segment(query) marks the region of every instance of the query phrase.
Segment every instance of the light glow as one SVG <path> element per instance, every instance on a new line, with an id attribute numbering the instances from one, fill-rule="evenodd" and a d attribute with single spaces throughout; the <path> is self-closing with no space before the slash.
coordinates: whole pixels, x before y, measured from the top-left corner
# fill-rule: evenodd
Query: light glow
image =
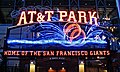
<path id="1" fill-rule="evenodd" d="M 72 40 L 78 37 L 78 35 L 79 37 L 81 33 L 81 29 L 79 25 L 77 24 L 70 24 L 70 25 L 66 24 L 64 27 L 63 32 L 64 30 L 65 35 L 69 37 L 70 38 L 71 43 L 72 41 Z M 68 34 L 70 31 L 71 33 L 70 36 L 68 36 Z M 77 35 L 74 34 L 77 33 Z M 68 27 L 66 26 L 68 25 Z M 65 30 L 65 28 L 66 28 L 66 29 Z M 74 30 L 73 31 L 73 29 L 74 29 Z M 71 32 L 71 31 L 72 31 L 73 32 Z"/>
<path id="2" fill-rule="evenodd" d="M 84 64 L 79 64 L 79 72 L 84 72 Z"/>
<path id="3" fill-rule="evenodd" d="M 60 44 L 60 45 L 69 47 L 72 46 L 78 47 L 82 46 L 86 44 L 107 44 L 105 36 L 103 38 L 103 35 L 102 35 L 104 31 L 102 30 L 97 30 L 93 31 L 95 28 L 96 30 L 96 25 L 92 25 L 90 28 L 89 27 L 85 33 L 84 30 L 82 30 L 79 24 L 75 23 L 66 23 L 63 28 L 63 31 L 62 28 L 57 25 L 53 23 L 45 22 L 41 22 L 43 23 L 40 23 L 38 27 L 34 28 L 32 28 L 33 30 L 42 29 L 39 33 L 38 31 L 39 34 L 36 40 L 34 39 L 29 40 L 27 39 L 14 39 L 16 38 L 12 39 L 10 37 L 7 41 L 8 44 L 17 45 L 17 44 L 22 45 L 26 44 L 35 45 L 50 44 L 50 45 L 55 44 Z M 98 38 L 100 39 L 95 39 L 95 36 L 102 36 L 100 37 Z"/>
<path id="4" fill-rule="evenodd" d="M 107 70 L 103 70 L 103 72 L 107 72 Z"/>
<path id="5" fill-rule="evenodd" d="M 30 72 L 35 72 L 35 64 L 31 63 L 30 66 Z"/>
<path id="6" fill-rule="evenodd" d="M 84 64 L 83 60 L 82 62 L 81 60 L 81 64 Z"/>
<path id="7" fill-rule="evenodd" d="M 64 41 L 54 40 L 40 40 L 36 41 L 24 40 L 8 40 L 7 43 L 10 44 L 34 44 L 32 45 L 38 44 L 42 44 L 40 45 L 45 44 L 54 44 L 52 43 L 57 44 L 55 43 L 60 44 L 64 46 L 82 46 L 88 43 L 94 43 L 103 44 L 107 44 L 107 42 L 105 41 L 98 41 L 94 40 L 90 41 L 90 40 L 82 42 L 79 42 L 82 40 L 72 42 L 68 41 Z"/>

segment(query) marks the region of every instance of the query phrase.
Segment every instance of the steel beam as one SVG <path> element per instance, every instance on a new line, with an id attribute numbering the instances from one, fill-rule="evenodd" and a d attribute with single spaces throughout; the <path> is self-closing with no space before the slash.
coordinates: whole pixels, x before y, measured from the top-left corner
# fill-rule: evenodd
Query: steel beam
<path id="1" fill-rule="evenodd" d="M 71 10 L 71 6 L 75 6 L 79 11 L 80 7 L 80 0 L 69 0 L 68 2 L 69 10 Z"/>
<path id="2" fill-rule="evenodd" d="M 53 0 L 41 0 L 41 6 L 47 6 L 52 7 Z"/>
<path id="3" fill-rule="evenodd" d="M 120 24 L 120 0 L 116 0 L 117 9 L 118 13 L 119 17 L 118 15 L 119 19 L 118 21 Z"/>
<path id="4" fill-rule="evenodd" d="M 116 0 L 117 10 L 118 8 L 119 19 L 120 17 L 120 12 L 119 14 L 120 10 L 120 0 Z"/>
<path id="5" fill-rule="evenodd" d="M 106 7 L 107 9 L 106 4 L 106 0 L 96 0 L 96 5 L 97 17 L 101 19 L 99 20 L 102 20 L 102 18 L 106 18 L 106 14 L 107 16 L 106 11 Z M 102 8 L 103 10 L 103 12 L 101 16 L 99 16 L 99 8 Z"/>

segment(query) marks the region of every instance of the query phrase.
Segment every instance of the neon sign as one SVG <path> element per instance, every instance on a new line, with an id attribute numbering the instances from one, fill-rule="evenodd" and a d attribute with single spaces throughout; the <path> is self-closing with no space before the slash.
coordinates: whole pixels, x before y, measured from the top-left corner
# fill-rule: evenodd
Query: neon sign
<path id="1" fill-rule="evenodd" d="M 18 38 L 12 38 L 10 37 L 7 41 L 8 44 L 13 45 L 25 45 L 23 44 L 30 45 L 46 45 L 46 46 L 58 44 L 58 45 L 66 47 L 70 47 L 73 46 L 77 48 L 77 47 L 81 47 L 88 44 L 96 44 L 96 45 L 98 44 L 105 45 L 107 44 L 106 39 L 107 41 L 107 36 L 105 35 L 103 30 L 98 30 L 97 26 L 94 24 L 89 26 L 91 27 L 88 27 L 88 25 L 84 25 L 84 29 L 83 30 L 83 25 L 82 25 L 75 23 L 67 23 L 63 25 L 57 26 L 59 25 L 54 23 L 48 22 L 40 22 L 42 23 L 38 23 L 38 24 L 35 28 L 33 23 L 33 27 L 32 25 L 29 30 L 31 31 L 29 32 L 36 32 L 37 30 L 38 34 L 36 38 L 30 38 L 32 39 L 24 38 L 26 37 L 20 39 Z M 23 32 L 22 34 L 24 34 Z"/>
<path id="2" fill-rule="evenodd" d="M 70 42 L 72 42 L 72 40 L 78 37 L 82 34 L 83 34 L 83 38 L 86 38 L 86 36 L 85 32 L 81 29 L 80 25 L 76 24 L 72 24 L 68 23 L 64 26 L 63 32 L 64 30 L 64 34 L 70 39 Z M 68 33 L 70 32 L 71 32 L 69 36 Z M 76 33 L 77 33 L 77 34 L 76 35 Z"/>
<path id="3" fill-rule="evenodd" d="M 57 11 L 57 13 L 53 11 L 49 10 L 39 11 L 26 11 L 22 10 L 20 15 L 19 20 L 17 24 L 18 25 L 22 25 L 19 27 L 22 27 L 23 23 L 26 27 L 28 25 L 27 29 L 24 30 L 28 30 L 27 32 L 30 32 L 32 38 L 30 38 L 27 36 L 21 35 L 20 37 L 24 36 L 23 37 L 23 38 L 15 38 L 9 37 L 7 41 L 8 44 L 11 45 L 27 45 L 44 46 L 51 47 L 57 45 L 55 46 L 60 46 L 62 48 L 71 48 L 69 47 L 81 48 L 85 46 L 86 45 L 88 46 L 89 44 L 98 45 L 99 44 L 104 47 L 101 48 L 106 48 L 107 44 L 107 35 L 106 35 L 104 30 L 100 29 L 99 28 L 99 23 L 97 23 L 96 11 L 93 12 L 89 11 L 88 12 L 82 11 L 77 11 L 76 13 L 73 11 L 68 12 L 66 11 Z M 32 24 L 29 26 L 28 22 Z M 57 14 L 57 16 L 53 16 L 56 14 Z M 27 34 L 25 33 L 20 33 L 23 34 Z M 24 37 L 28 37 L 27 39 Z M 21 31 L 24 32 L 25 32 L 25 31 Z M 88 20 L 89 18 L 89 22 Z M 36 48 L 38 48 L 37 46 Z M 38 34 L 35 34 L 36 33 Z"/>
<path id="4" fill-rule="evenodd" d="M 59 50 L 55 51 L 50 50 L 52 51 L 39 51 L 41 50 L 37 51 L 23 51 L 25 50 L 20 51 L 8 50 L 6 51 L 4 51 L 4 55 L 7 56 L 38 56 L 36 57 L 43 56 L 43 57 L 50 56 L 85 56 L 83 57 L 92 56 L 109 56 L 110 55 L 110 51 L 108 50 L 95 50 L 91 51 L 93 50 L 88 51 L 84 50 L 74 51 L 57 51 Z"/>
<path id="5" fill-rule="evenodd" d="M 89 24 L 94 24 L 92 23 L 93 21 L 94 18 L 94 22 L 96 23 L 93 23 L 97 25 L 97 21 L 96 12 L 94 11 L 95 12 L 87 11 L 89 12 L 81 11 L 77 11 L 77 15 L 74 11 L 70 11 L 69 13 L 66 11 L 57 11 L 59 15 L 59 20 L 58 21 L 62 22 L 63 21 L 72 22 L 85 23 L 85 24 L 88 23 L 87 20 L 88 16 L 89 18 Z M 44 11 L 44 13 L 35 11 L 29 11 L 25 12 L 27 11 L 22 11 L 20 15 L 19 21 L 18 21 L 17 25 L 25 24 L 29 23 L 38 22 L 50 21 L 48 22 L 52 21 L 51 18 L 54 13 L 54 11 Z M 26 20 L 29 18 L 29 21 Z"/>

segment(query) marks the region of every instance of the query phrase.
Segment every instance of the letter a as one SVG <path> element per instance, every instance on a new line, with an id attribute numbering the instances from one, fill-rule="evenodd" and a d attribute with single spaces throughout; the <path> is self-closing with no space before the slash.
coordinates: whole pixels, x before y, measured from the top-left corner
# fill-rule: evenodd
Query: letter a
<path id="1" fill-rule="evenodd" d="M 77 22 L 77 20 L 76 20 L 74 11 L 70 11 L 69 17 L 67 21 L 71 21 L 72 18 L 74 22 Z"/>
<path id="2" fill-rule="evenodd" d="M 19 21 L 17 25 L 19 25 L 23 22 L 21 21 L 24 20 L 24 24 L 27 24 L 26 16 L 25 11 L 22 11 Z"/>

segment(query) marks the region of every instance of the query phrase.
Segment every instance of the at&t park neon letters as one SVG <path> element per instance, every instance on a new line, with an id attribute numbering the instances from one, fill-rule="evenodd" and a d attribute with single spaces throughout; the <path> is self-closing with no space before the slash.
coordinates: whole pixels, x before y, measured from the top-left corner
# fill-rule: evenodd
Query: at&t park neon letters
<path id="1" fill-rule="evenodd" d="M 89 18 L 89 24 L 92 24 L 94 18 L 94 24 L 98 25 L 97 24 L 97 19 L 95 10 L 94 12 L 88 11 L 87 13 L 84 11 L 77 11 L 77 13 L 76 15 L 74 11 L 70 11 L 69 13 L 66 11 L 58 11 L 59 17 L 59 21 L 62 21 L 60 22 L 64 21 L 68 21 L 69 23 L 69 21 L 73 22 L 84 23 L 88 23 L 87 20 L 87 15 Z M 54 11 L 45 11 L 44 14 L 44 16 L 42 12 L 32 11 L 27 11 L 29 12 L 22 11 L 21 15 L 20 16 L 19 20 L 17 24 L 18 25 L 30 23 L 33 23 L 35 19 L 37 22 L 51 21 L 51 17 L 54 13 Z M 27 21 L 27 20 L 29 16 L 29 21 Z M 78 16 L 78 20 L 76 19 Z"/>

